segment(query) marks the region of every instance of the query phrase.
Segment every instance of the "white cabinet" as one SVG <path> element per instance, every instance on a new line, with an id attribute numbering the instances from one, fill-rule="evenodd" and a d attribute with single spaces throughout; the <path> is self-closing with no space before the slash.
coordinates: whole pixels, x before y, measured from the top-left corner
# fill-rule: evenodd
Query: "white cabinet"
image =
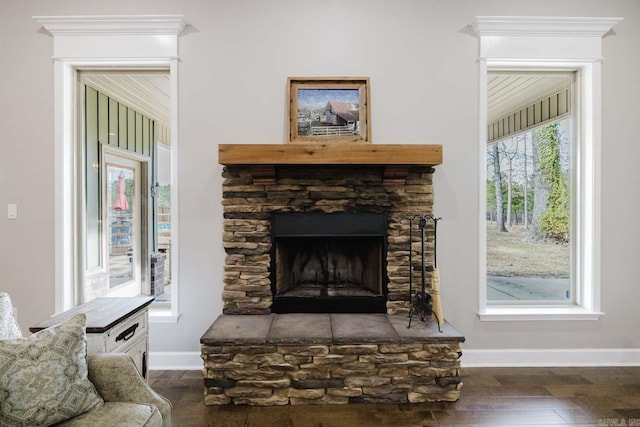
<path id="1" fill-rule="evenodd" d="M 127 353 L 132 357 L 141 375 L 146 379 L 148 366 L 148 306 L 153 301 L 154 297 L 135 297 L 131 298 L 98 298 L 86 304 L 81 305 L 30 328 L 32 333 L 61 323 L 79 313 L 85 313 L 87 317 L 86 331 L 87 335 L 87 354 L 100 353 Z"/>
<path id="2" fill-rule="evenodd" d="M 147 367 L 148 341 L 148 308 L 144 309 L 123 319 L 112 327 L 103 331 L 87 332 L 87 350 L 88 354 L 97 353 L 128 353 L 134 360 L 137 368 L 144 378 L 146 378 Z"/>

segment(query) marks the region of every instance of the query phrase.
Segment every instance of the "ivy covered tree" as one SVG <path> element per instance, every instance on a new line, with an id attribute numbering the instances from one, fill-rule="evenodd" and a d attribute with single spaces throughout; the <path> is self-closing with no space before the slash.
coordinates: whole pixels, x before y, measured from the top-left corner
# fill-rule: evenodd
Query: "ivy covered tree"
<path id="1" fill-rule="evenodd" d="M 559 124 L 553 123 L 542 128 L 536 132 L 532 153 L 535 172 L 534 177 L 534 205 L 532 222 L 529 237 L 534 240 L 551 240 L 561 242 L 567 242 L 569 237 L 569 219 L 570 197 L 568 183 L 568 178 L 562 171 L 561 164 Z"/>

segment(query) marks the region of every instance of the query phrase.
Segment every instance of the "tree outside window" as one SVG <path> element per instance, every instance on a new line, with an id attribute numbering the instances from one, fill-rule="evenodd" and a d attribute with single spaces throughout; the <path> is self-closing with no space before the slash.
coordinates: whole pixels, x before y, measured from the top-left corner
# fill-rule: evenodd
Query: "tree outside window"
<path id="1" fill-rule="evenodd" d="M 487 180 L 486 185 L 487 265 L 487 301 L 492 302 L 569 302 L 573 298 L 570 279 L 571 265 L 571 145 L 569 137 L 569 119 L 563 119 L 489 144 L 486 153 Z"/>

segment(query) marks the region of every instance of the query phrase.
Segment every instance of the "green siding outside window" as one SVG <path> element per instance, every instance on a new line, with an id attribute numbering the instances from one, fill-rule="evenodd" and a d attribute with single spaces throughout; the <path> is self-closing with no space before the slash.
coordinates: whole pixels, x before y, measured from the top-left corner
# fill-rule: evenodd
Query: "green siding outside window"
<path id="1" fill-rule="evenodd" d="M 86 181 L 85 195 L 86 199 L 85 212 L 85 238 L 86 246 L 85 269 L 93 269 L 102 267 L 102 189 L 100 169 L 101 161 L 101 144 L 106 144 L 143 155 L 152 157 L 154 153 L 154 138 L 155 121 L 151 119 L 90 87 L 85 85 L 85 167 Z"/>

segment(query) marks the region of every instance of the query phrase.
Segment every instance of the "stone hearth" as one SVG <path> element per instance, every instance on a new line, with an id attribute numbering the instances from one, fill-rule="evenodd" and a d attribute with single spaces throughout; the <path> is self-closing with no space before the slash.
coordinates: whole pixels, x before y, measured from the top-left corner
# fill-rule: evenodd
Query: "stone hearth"
<path id="1" fill-rule="evenodd" d="M 205 388 L 205 403 L 209 405 L 242 404 L 265 406 L 278 405 L 372 403 L 397 403 L 459 400 L 461 386 L 460 369 L 461 344 L 465 338 L 445 321 L 440 333 L 433 322 L 424 322 L 414 319 L 411 328 L 407 328 L 408 316 L 391 316 L 383 314 L 272 314 L 268 315 L 221 315 L 201 338 Z"/>

